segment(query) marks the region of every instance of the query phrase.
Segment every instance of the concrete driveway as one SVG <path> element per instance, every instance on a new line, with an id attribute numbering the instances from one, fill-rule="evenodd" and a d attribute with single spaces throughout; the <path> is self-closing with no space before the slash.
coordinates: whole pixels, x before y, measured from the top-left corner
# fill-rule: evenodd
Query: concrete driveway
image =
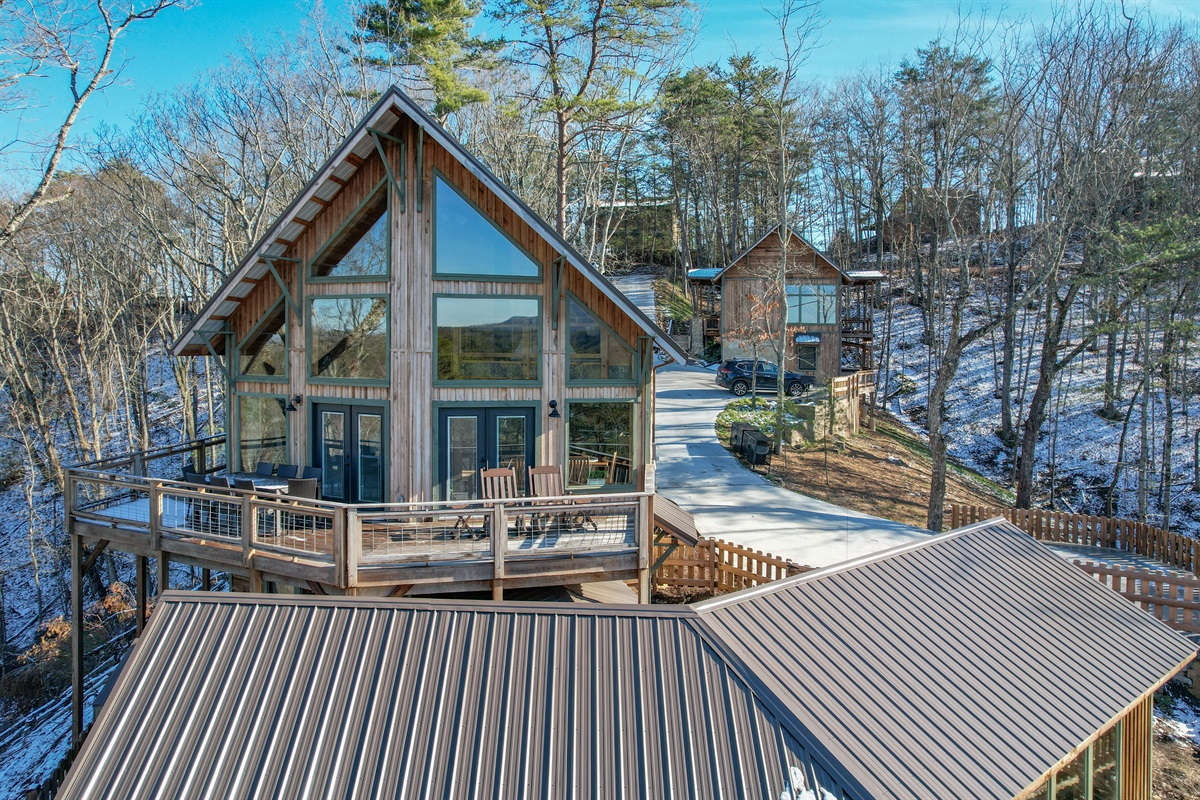
<path id="1" fill-rule="evenodd" d="M 845 509 L 778 487 L 746 468 L 717 441 L 713 425 L 717 415 L 734 396 L 716 385 L 714 372 L 700 368 L 671 365 L 658 370 L 655 414 L 657 490 L 693 514 L 701 536 L 722 539 L 815 567 L 828 565 L 923 538 L 928 531 Z"/>

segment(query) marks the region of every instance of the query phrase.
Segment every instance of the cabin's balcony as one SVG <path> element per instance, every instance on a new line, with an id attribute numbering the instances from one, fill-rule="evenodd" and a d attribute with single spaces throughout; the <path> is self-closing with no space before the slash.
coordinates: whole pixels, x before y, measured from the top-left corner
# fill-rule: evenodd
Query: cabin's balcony
<path id="1" fill-rule="evenodd" d="M 648 567 L 650 512 L 647 493 L 586 494 L 544 498 L 351 505 L 297 498 L 264 490 L 247 491 L 200 486 L 177 480 L 185 457 L 204 472 L 220 472 L 221 436 L 70 468 L 65 499 L 65 518 L 70 533 L 91 542 L 104 541 L 115 549 L 249 577 L 252 587 L 265 578 L 319 591 L 341 591 L 372 587 L 410 587 L 440 584 L 445 591 L 477 590 L 635 578 Z"/>

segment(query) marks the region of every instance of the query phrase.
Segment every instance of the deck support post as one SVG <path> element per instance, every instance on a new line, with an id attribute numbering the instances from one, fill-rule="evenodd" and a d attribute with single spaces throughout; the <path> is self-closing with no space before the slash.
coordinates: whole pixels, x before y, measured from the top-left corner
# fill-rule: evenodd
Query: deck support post
<path id="1" fill-rule="evenodd" d="M 507 548 L 507 517 L 503 503 L 495 503 L 492 507 L 491 523 L 492 521 L 491 544 L 493 553 L 494 569 L 492 588 L 492 598 L 495 602 L 504 600 L 503 581 L 505 573 L 505 552 Z"/>
<path id="2" fill-rule="evenodd" d="M 211 569 L 207 568 L 202 568 L 201 573 L 201 587 L 203 591 L 208 592 L 212 591 Z"/>
<path id="3" fill-rule="evenodd" d="M 651 604 L 651 576 L 650 559 L 652 526 L 651 522 L 652 516 L 650 497 L 644 495 L 638 499 L 638 517 L 637 521 L 638 529 L 638 603 L 643 604 Z"/>
<path id="4" fill-rule="evenodd" d="M 161 597 L 162 593 L 170 589 L 170 563 L 168 555 L 163 551 L 159 550 L 157 560 L 158 593 Z"/>
<path id="5" fill-rule="evenodd" d="M 136 629 L 137 635 L 140 636 L 144 629 L 147 617 L 148 577 L 148 568 L 147 557 L 142 555 L 135 555 L 135 603 L 136 609 L 135 613 Z"/>
<path id="6" fill-rule="evenodd" d="M 251 593 L 263 593 L 264 589 L 264 584 L 262 572 L 252 567 L 248 569 L 247 579 L 248 577 L 248 591 Z"/>
<path id="7" fill-rule="evenodd" d="M 79 536 L 71 534 L 71 600 L 72 634 L 71 646 L 72 658 L 72 746 L 78 748 L 82 741 L 84 713 L 84 685 L 83 640 L 84 636 L 83 615 L 82 544 Z"/>

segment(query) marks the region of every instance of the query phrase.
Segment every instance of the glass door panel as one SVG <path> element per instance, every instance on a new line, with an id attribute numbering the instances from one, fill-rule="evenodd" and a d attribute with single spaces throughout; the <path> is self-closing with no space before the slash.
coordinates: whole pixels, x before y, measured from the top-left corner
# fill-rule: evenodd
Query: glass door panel
<path id="1" fill-rule="evenodd" d="M 533 464 L 534 428 L 535 409 L 530 407 L 461 408 L 440 409 L 438 423 L 439 451 L 437 466 L 438 497 L 448 500 L 463 501 L 479 499 L 479 470 L 495 467 L 513 468 L 519 492 L 524 493 L 528 466 Z"/>
<path id="2" fill-rule="evenodd" d="M 346 411 L 321 410 L 320 419 L 321 440 L 320 445 L 320 467 L 322 472 L 321 498 L 339 502 L 347 502 L 345 467 L 346 443 Z"/>
<path id="3" fill-rule="evenodd" d="M 446 450 L 443 466 L 445 470 L 446 490 L 445 500 L 469 500 L 478 498 L 477 471 L 480 467 L 479 423 L 477 415 L 459 415 L 447 416 L 445 423 L 446 434 L 444 438 Z"/>
<path id="4" fill-rule="evenodd" d="M 359 502 L 370 503 L 383 502 L 383 419 L 381 414 L 359 412 L 356 416 L 357 442 L 357 498 Z"/>
<path id="5" fill-rule="evenodd" d="M 497 466 L 514 469 L 519 494 L 525 494 L 527 437 L 527 417 L 523 415 L 497 415 L 495 421 L 496 462 Z"/>

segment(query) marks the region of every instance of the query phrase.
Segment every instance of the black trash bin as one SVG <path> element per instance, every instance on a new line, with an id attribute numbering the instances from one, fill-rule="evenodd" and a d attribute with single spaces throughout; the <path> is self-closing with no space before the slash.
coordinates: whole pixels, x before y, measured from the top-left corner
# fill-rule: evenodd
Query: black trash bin
<path id="1" fill-rule="evenodd" d="M 757 429 L 749 423 L 737 422 L 731 423 L 730 438 L 730 447 L 736 453 L 741 453 L 743 450 L 743 436 L 746 431 L 756 431 Z"/>
<path id="2" fill-rule="evenodd" d="M 770 438 L 754 427 L 743 433 L 743 456 L 747 462 L 752 465 L 767 464 L 771 447 Z"/>

